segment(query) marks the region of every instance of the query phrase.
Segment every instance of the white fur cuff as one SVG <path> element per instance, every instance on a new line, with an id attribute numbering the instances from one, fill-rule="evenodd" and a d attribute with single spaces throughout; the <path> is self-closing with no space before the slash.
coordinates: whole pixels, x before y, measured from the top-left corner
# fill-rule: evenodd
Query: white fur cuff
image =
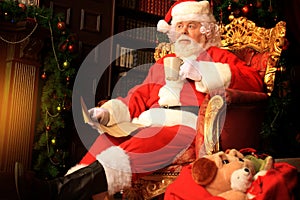
<path id="1" fill-rule="evenodd" d="M 203 61 L 199 61 L 197 68 L 200 72 L 202 76 L 202 80 L 199 82 L 195 82 L 196 89 L 201 92 L 208 93 L 213 90 L 218 89 L 226 88 L 230 85 L 231 77 L 231 72 L 230 68 L 228 64 L 219 63 Z"/>
<path id="2" fill-rule="evenodd" d="M 190 112 L 178 110 L 159 108 L 152 108 L 142 113 L 138 118 L 134 118 L 132 122 L 138 124 L 142 124 L 146 126 L 155 125 L 172 126 L 180 124 L 183 125 L 196 129 L 197 117 L 196 115 Z"/>
<path id="3" fill-rule="evenodd" d="M 184 82 L 180 80 L 176 81 L 172 81 L 166 80 L 166 84 L 159 90 L 159 94 L 158 95 L 160 98 L 158 102 L 160 106 L 177 106 L 181 105 L 180 100 L 180 93 L 182 89 Z"/>
<path id="4" fill-rule="evenodd" d="M 89 165 L 82 164 L 78 164 L 74 166 L 69 169 L 65 175 L 66 176 L 78 170 L 88 166 Z"/>
<path id="5" fill-rule="evenodd" d="M 108 191 L 109 195 L 112 195 L 121 190 L 131 186 L 132 173 L 131 169 L 129 156 L 125 153 L 123 149 L 117 146 L 112 146 L 96 156 L 96 159 L 101 163 L 104 168 L 107 180 L 108 187 Z"/>

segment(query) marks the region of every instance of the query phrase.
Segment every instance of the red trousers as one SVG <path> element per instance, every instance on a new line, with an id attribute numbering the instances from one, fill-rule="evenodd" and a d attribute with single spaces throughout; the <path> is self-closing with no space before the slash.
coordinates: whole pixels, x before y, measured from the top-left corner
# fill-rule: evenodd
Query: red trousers
<path id="1" fill-rule="evenodd" d="M 79 164 L 90 164 L 96 160 L 96 156 L 106 149 L 112 146 L 120 146 L 129 157 L 131 169 L 133 173 L 145 173 L 152 172 L 158 169 L 160 169 L 172 163 L 177 155 L 181 153 L 193 144 L 196 135 L 196 131 L 190 127 L 179 125 L 170 127 L 152 127 L 142 128 L 136 131 L 129 136 L 116 138 L 107 134 L 103 134 L 98 137 L 93 144 L 86 155 L 85 155 Z M 113 154 L 111 159 L 114 159 Z"/>

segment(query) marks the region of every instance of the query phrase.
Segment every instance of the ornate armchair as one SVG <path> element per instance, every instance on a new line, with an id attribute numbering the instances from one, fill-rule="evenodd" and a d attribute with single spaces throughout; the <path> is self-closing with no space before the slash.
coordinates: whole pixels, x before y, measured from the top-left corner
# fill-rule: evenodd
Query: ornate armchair
<path id="1" fill-rule="evenodd" d="M 256 68 L 260 73 L 265 85 L 265 93 L 239 91 L 230 89 L 226 89 L 225 94 L 217 94 L 213 96 L 207 95 L 205 101 L 202 105 L 199 112 L 198 118 L 197 135 L 204 135 L 204 141 L 206 153 L 209 154 L 228 148 L 234 148 L 238 149 L 248 147 L 259 148 L 259 133 L 261 128 L 268 96 L 272 93 L 277 68 L 277 64 L 283 47 L 285 43 L 285 22 L 278 22 L 274 28 L 268 29 L 257 27 L 255 23 L 242 17 L 231 20 L 233 21 L 229 24 L 221 27 L 222 48 L 230 50 L 247 63 L 248 66 Z M 179 173 L 182 166 L 194 160 L 200 149 L 202 142 L 196 138 L 195 148 L 186 150 L 188 153 L 182 156 L 179 161 L 168 167 L 141 178 L 135 182 L 132 187 L 124 191 L 124 195 L 129 199 L 150 199 L 163 194 L 167 186 L 174 181 Z M 157 46 L 154 56 L 156 60 L 174 51 L 171 43 L 162 43 Z M 211 141 L 216 140 L 216 142 Z"/>

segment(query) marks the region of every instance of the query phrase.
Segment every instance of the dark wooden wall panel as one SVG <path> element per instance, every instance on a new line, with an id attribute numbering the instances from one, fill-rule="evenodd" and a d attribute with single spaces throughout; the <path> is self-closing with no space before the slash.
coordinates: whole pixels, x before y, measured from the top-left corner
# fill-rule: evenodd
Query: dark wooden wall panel
<path id="1" fill-rule="evenodd" d="M 52 7 L 55 14 L 56 13 L 63 13 L 66 17 L 66 23 L 71 32 L 76 33 L 78 37 L 79 49 L 79 55 L 76 62 L 79 68 L 81 64 L 89 53 L 100 43 L 113 35 L 114 31 L 113 29 L 114 25 L 115 0 L 86 0 L 82 1 L 66 0 L 53 0 L 44 3 L 46 7 Z M 111 75 L 111 68 L 110 65 L 104 74 L 101 78 L 99 76 L 99 84 L 102 89 L 95 99 L 100 99 L 105 98 L 110 95 Z M 81 159 L 84 154 L 83 152 L 84 148 L 75 130 L 74 129 L 73 137 L 71 144 L 71 152 L 72 162 L 75 163 Z M 104 49 L 105 53 L 110 52 L 108 53 L 111 57 L 111 48 L 107 47 L 109 48 Z M 100 54 L 102 50 L 100 48 L 99 52 Z M 98 57 L 95 55 L 95 59 Z"/>

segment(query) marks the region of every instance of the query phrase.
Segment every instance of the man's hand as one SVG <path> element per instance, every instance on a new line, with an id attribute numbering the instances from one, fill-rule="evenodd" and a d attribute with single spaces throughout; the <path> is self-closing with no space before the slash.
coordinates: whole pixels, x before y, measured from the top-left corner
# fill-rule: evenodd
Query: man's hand
<path id="1" fill-rule="evenodd" d="M 89 110 L 88 111 L 90 115 L 92 120 L 96 122 L 99 122 L 100 124 L 107 125 L 107 122 L 108 124 L 110 118 L 110 114 L 108 110 L 103 108 L 95 107 L 96 108 L 92 108 Z"/>
<path id="2" fill-rule="evenodd" d="M 187 60 L 189 61 L 185 61 L 183 65 L 182 64 L 180 68 L 179 75 L 180 75 L 182 80 L 186 78 L 188 78 L 195 81 L 201 81 L 202 77 L 201 74 L 197 68 L 198 62 L 194 60 Z"/>

